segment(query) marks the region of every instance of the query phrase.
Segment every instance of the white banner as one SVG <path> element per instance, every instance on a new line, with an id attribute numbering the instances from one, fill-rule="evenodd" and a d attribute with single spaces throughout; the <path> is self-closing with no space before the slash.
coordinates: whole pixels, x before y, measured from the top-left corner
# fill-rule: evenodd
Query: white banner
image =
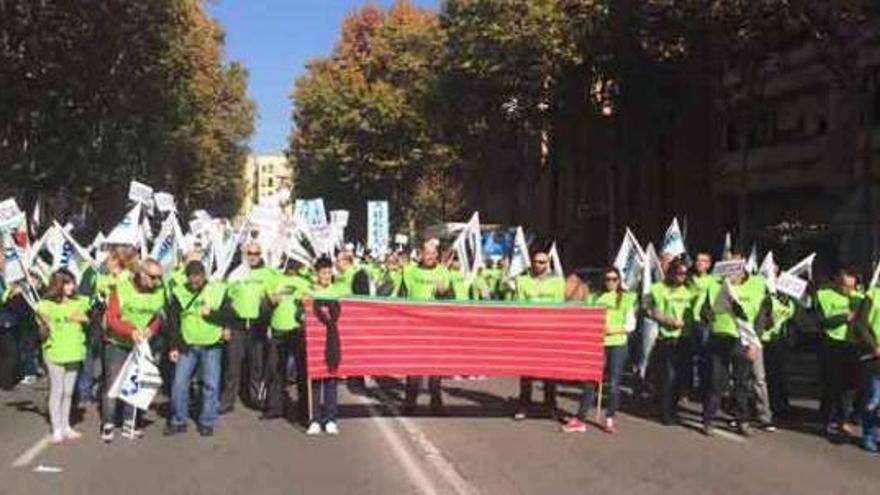
<path id="1" fill-rule="evenodd" d="M 797 300 L 802 300 L 806 293 L 808 282 L 801 278 L 787 273 L 782 273 L 776 280 L 776 288 L 777 292 L 788 295 Z"/>
<path id="2" fill-rule="evenodd" d="M 166 192 L 156 192 L 154 196 L 155 205 L 160 212 L 165 213 L 177 212 L 175 197 L 171 194 Z"/>
<path id="3" fill-rule="evenodd" d="M 390 238 L 389 206 L 387 201 L 369 201 L 367 205 L 367 248 L 373 256 L 378 256 L 387 252 Z"/>
<path id="4" fill-rule="evenodd" d="M 713 270 L 713 275 L 720 277 L 730 277 L 735 275 L 744 273 L 746 264 L 744 260 L 740 259 L 734 260 L 722 261 L 715 264 Z"/>
<path id="5" fill-rule="evenodd" d="M 131 181 L 130 184 L 128 196 L 129 200 L 148 207 L 153 201 L 153 188 L 137 181 Z"/>
<path id="6" fill-rule="evenodd" d="M 310 199 L 312 200 L 297 199 L 295 203 L 295 217 L 310 226 L 317 228 L 323 227 L 328 224 L 324 202 L 322 198 Z"/>

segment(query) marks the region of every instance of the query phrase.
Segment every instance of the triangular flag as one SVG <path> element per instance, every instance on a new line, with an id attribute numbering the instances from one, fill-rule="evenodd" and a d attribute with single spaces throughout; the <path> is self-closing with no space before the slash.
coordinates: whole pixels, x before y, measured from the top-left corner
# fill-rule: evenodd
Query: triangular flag
<path id="1" fill-rule="evenodd" d="M 529 269 L 531 264 L 527 245 L 522 227 L 517 227 L 515 235 L 512 255 L 507 275 L 511 278 L 515 277 L 525 272 Z"/>
<path id="2" fill-rule="evenodd" d="M 53 254 L 53 260 L 52 271 L 62 268 L 64 268 L 70 271 L 78 281 L 82 280 L 82 276 L 87 267 L 96 267 L 93 259 L 88 255 L 87 251 L 76 242 L 68 232 L 61 228 L 55 223 L 54 228 L 59 234 L 62 240 L 60 251 Z"/>
<path id="3" fill-rule="evenodd" d="M 721 255 L 721 260 L 726 260 L 732 258 L 732 237 L 730 232 L 726 232 L 725 236 L 724 243 Z"/>
<path id="4" fill-rule="evenodd" d="M 678 257 L 686 253 L 686 250 L 682 233 L 679 224 L 678 219 L 674 218 L 667 230 L 664 236 L 660 254 L 667 256 Z"/>
<path id="5" fill-rule="evenodd" d="M 639 281 L 642 276 L 643 268 L 645 264 L 645 255 L 636 238 L 628 227 L 613 264 L 621 272 L 621 285 L 624 289 L 631 290 L 637 287 Z"/>
<path id="6" fill-rule="evenodd" d="M 652 243 L 649 243 L 645 251 L 642 282 L 642 294 L 649 294 L 652 284 L 661 281 L 664 275 L 660 262 L 655 249 Z"/>
<path id="7" fill-rule="evenodd" d="M 158 262 L 166 273 L 170 272 L 177 267 L 180 257 L 180 247 L 179 226 L 177 226 L 176 214 L 172 213 L 163 221 L 162 226 L 151 251 L 150 257 Z"/>
<path id="8" fill-rule="evenodd" d="M 757 273 L 763 276 L 766 280 L 768 291 L 773 294 L 776 294 L 777 267 L 774 258 L 773 252 L 769 251 L 765 256 L 759 268 L 758 268 Z"/>
<path id="9" fill-rule="evenodd" d="M 746 261 L 745 268 L 747 273 L 751 274 L 755 274 L 759 268 L 758 261 L 757 246 L 754 242 L 751 248 L 750 253 Z"/>
<path id="10" fill-rule="evenodd" d="M 105 244 L 137 246 L 141 241 L 142 233 L 140 219 L 142 210 L 142 206 L 139 202 L 128 212 L 122 220 L 110 233 L 105 240 Z"/>
<path id="11" fill-rule="evenodd" d="M 872 277 L 870 283 L 867 288 L 870 290 L 878 286 L 878 283 L 880 283 L 880 262 L 879 260 L 875 269 Z"/>
<path id="12" fill-rule="evenodd" d="M 786 271 L 787 274 L 808 280 L 812 280 L 813 276 L 813 264 L 816 257 L 816 253 L 813 253 L 808 256 Z"/>
<path id="13" fill-rule="evenodd" d="M 548 254 L 552 271 L 553 271 L 554 275 L 561 277 L 565 277 L 557 247 L 555 240 L 550 249 Z"/>

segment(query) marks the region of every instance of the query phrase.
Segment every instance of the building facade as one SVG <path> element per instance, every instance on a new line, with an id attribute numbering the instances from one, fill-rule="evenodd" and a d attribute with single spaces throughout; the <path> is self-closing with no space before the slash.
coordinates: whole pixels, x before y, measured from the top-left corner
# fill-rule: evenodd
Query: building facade
<path id="1" fill-rule="evenodd" d="M 280 192 L 285 191 L 289 192 L 293 190 L 293 169 L 285 154 L 255 154 L 248 157 L 245 168 L 245 185 L 244 189 L 243 214 L 247 214 L 253 206 L 269 200 Z"/>

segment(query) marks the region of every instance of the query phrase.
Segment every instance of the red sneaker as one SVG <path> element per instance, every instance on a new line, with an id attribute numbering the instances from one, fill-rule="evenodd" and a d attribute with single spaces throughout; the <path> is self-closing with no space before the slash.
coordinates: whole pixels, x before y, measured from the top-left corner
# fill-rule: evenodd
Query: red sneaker
<path id="1" fill-rule="evenodd" d="M 562 431 L 566 433 L 582 433 L 586 432 L 586 424 L 582 421 L 576 417 L 572 417 L 562 428 Z"/>

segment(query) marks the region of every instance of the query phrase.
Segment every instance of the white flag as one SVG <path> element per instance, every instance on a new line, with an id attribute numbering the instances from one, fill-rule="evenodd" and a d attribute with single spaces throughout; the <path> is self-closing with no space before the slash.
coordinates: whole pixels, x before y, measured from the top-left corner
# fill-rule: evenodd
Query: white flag
<path id="1" fill-rule="evenodd" d="M 722 251 L 721 258 L 722 260 L 726 260 L 732 257 L 732 240 L 731 233 L 727 232 L 725 235 L 724 244 Z"/>
<path id="2" fill-rule="evenodd" d="M 514 240 L 513 250 L 508 271 L 508 276 L 512 278 L 517 276 L 529 270 L 531 264 L 527 245 L 522 227 L 517 227 L 517 228 Z"/>
<path id="3" fill-rule="evenodd" d="M 132 349 L 109 390 L 107 395 L 112 398 L 117 398 L 139 409 L 147 410 L 162 384 L 161 375 L 156 365 L 148 342 L 145 340 Z"/>
<path id="4" fill-rule="evenodd" d="M 773 294 L 776 294 L 777 266 L 774 259 L 773 251 L 769 251 L 765 256 L 757 272 L 766 279 L 768 291 Z"/>
<path id="5" fill-rule="evenodd" d="M 163 221 L 162 226 L 151 251 L 150 257 L 159 262 L 165 272 L 169 273 L 178 265 L 180 257 L 180 238 L 179 236 L 180 228 L 177 224 L 177 217 L 173 212 Z"/>
<path id="6" fill-rule="evenodd" d="M 803 278 L 807 280 L 812 280 L 813 276 L 813 264 L 816 257 L 816 253 L 813 253 L 808 256 L 786 271 L 787 274 Z"/>
<path id="7" fill-rule="evenodd" d="M 70 271 L 74 276 L 78 282 L 82 280 L 82 276 L 85 270 L 90 267 L 95 268 L 96 266 L 94 261 L 89 255 L 86 250 L 77 243 L 68 232 L 61 228 L 56 223 L 54 227 L 59 233 L 63 241 L 59 252 L 53 253 L 53 263 L 52 270 L 56 270 L 60 268 L 64 268 Z"/>
<path id="8" fill-rule="evenodd" d="M 636 238 L 628 227 L 613 264 L 621 272 L 621 285 L 624 289 L 631 290 L 637 287 L 645 264 L 645 255 Z"/>
<path id="9" fill-rule="evenodd" d="M 142 234 L 140 220 L 142 210 L 142 206 L 139 202 L 128 212 L 122 220 L 110 233 L 105 240 L 105 244 L 138 246 L 141 241 Z"/>
<path id="10" fill-rule="evenodd" d="M 757 273 L 759 267 L 758 263 L 757 244 L 753 243 L 748 257 L 746 261 L 745 269 L 747 273 L 752 274 Z"/>
<path id="11" fill-rule="evenodd" d="M 880 283 L 880 262 L 878 262 L 871 279 L 870 283 L 867 288 L 870 290 L 878 286 L 878 283 Z"/>
<path id="12" fill-rule="evenodd" d="M 642 294 L 649 294 L 652 285 L 663 280 L 664 275 L 660 261 L 653 244 L 650 242 L 645 250 L 645 261 L 643 270 L 642 289 Z"/>
<path id="13" fill-rule="evenodd" d="M 550 249 L 548 254 L 551 266 L 555 276 L 564 277 L 564 271 L 561 262 L 557 247 L 555 240 Z"/>
<path id="14" fill-rule="evenodd" d="M 661 255 L 676 257 L 686 253 L 686 250 L 682 233 L 677 219 L 675 217 L 665 233 L 661 250 Z"/>

